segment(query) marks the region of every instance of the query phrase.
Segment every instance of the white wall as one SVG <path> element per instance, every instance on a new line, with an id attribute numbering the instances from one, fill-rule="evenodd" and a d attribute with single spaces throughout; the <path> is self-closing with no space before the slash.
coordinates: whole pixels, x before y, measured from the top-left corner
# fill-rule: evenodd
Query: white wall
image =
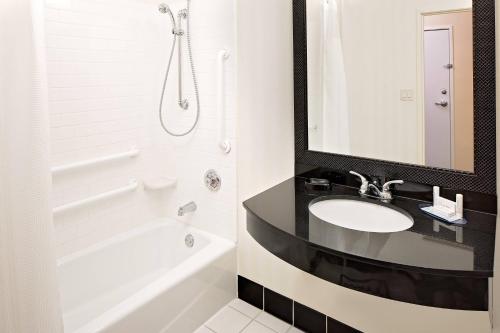
<path id="1" fill-rule="evenodd" d="M 56 206 L 126 185 L 130 179 L 143 180 L 160 176 L 178 178 L 177 188 L 157 193 L 142 190 L 60 215 L 55 216 L 58 255 L 63 256 L 138 225 L 166 216 L 177 218 L 177 208 L 193 199 L 198 205 L 198 212 L 180 220 L 230 239 L 236 239 L 236 148 L 226 157 L 217 148 L 216 94 L 215 69 L 217 52 L 222 48 L 235 49 L 234 18 L 234 0 L 192 1 L 192 42 L 201 96 L 201 117 L 195 133 L 185 138 L 175 139 L 162 132 L 158 119 L 158 105 L 163 77 L 171 44 L 170 22 L 166 15 L 160 15 L 157 8 L 159 2 L 147 0 L 46 0 L 46 19 L 51 128 L 52 162 L 54 166 L 125 151 L 134 146 L 140 149 L 141 157 L 56 176 L 53 182 L 54 205 Z M 195 103 L 190 72 L 185 74 L 185 90 L 191 101 L 190 112 L 179 112 L 177 105 L 177 61 L 171 70 L 166 100 L 167 118 L 172 129 L 178 131 L 189 127 L 194 118 Z M 227 125 L 230 137 L 235 147 L 235 56 L 227 62 Z M 219 193 L 210 193 L 203 182 L 204 172 L 212 168 L 218 170 L 223 178 L 223 187 Z M 176 0 L 168 2 L 176 14 L 185 1 Z"/>
<path id="2" fill-rule="evenodd" d="M 291 19 L 291 1 L 273 0 L 238 0 L 237 5 L 238 78 L 238 140 L 239 144 L 238 165 L 238 196 L 240 201 L 253 195 L 280 181 L 293 176 L 294 153 L 293 112 L 293 79 Z M 243 209 L 239 204 L 240 213 Z M 240 239 L 243 244 L 246 240 Z"/>
<path id="3" fill-rule="evenodd" d="M 261 282 L 266 280 L 258 275 L 262 269 L 281 274 L 277 266 L 262 266 L 261 260 L 272 256 L 261 249 L 249 235 L 246 230 L 246 214 L 241 203 L 246 199 L 294 175 L 293 91 L 292 34 L 291 36 L 292 19 L 291 14 L 292 10 L 291 1 L 273 0 L 239 0 L 237 7 L 238 75 L 238 140 L 239 144 L 238 165 L 238 181 L 239 233 L 238 256 L 239 274 Z"/>
<path id="4" fill-rule="evenodd" d="M 321 50 L 324 50 L 323 39 L 319 37 L 323 34 L 323 2 L 326 0 L 310 1 L 306 1 L 307 21 L 307 33 L 308 61 L 311 65 L 308 66 L 308 114 L 309 136 L 309 146 L 311 150 L 323 151 L 324 133 L 325 127 L 323 121 L 324 117 L 323 108 L 323 57 Z"/>
<path id="5" fill-rule="evenodd" d="M 239 220 L 238 273 L 293 299 L 368 333 L 386 332 L 431 332 L 442 333 L 449 332 L 478 333 L 491 331 L 487 312 L 457 311 L 420 306 L 388 300 L 346 289 L 315 277 L 291 266 L 266 251 L 247 233 L 245 212 L 241 207 L 242 201 L 293 176 L 293 81 L 292 18 L 291 1 L 267 0 L 238 0 L 238 105 L 239 109 L 238 126 L 239 153 L 238 158 L 238 198 L 240 209 Z"/>
<path id="6" fill-rule="evenodd" d="M 344 59 L 347 81 L 347 89 L 350 123 L 351 151 L 353 155 L 417 164 L 423 164 L 421 122 L 422 118 L 418 94 L 420 90 L 418 68 L 420 60 L 418 46 L 420 38 L 419 13 L 469 8 L 473 5 L 471 0 L 401 0 L 354 1 L 335 0 L 339 3 L 340 23 Z M 308 0 L 308 58 L 318 59 L 321 51 L 322 25 L 322 3 L 326 0 Z M 321 61 L 309 63 L 311 69 L 308 75 L 310 96 L 314 97 L 310 102 L 310 120 L 322 120 L 322 110 L 316 100 L 321 98 L 318 93 L 322 78 L 317 72 L 321 70 Z M 321 151 L 321 133 L 329 130 L 327 125 L 318 122 L 309 126 L 319 126 L 320 131 L 313 132 L 311 146 Z M 411 90 L 414 96 L 412 101 L 400 101 L 400 90 Z"/>

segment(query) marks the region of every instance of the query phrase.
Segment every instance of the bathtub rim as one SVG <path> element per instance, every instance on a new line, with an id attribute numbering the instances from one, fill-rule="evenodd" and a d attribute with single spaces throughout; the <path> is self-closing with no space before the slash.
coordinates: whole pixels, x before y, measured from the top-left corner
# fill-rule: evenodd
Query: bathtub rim
<path id="1" fill-rule="evenodd" d="M 129 230 L 118 234 L 85 248 L 57 259 L 56 263 L 58 268 L 75 260 L 97 251 L 105 248 L 112 244 L 120 243 L 151 230 L 158 229 L 165 226 L 179 226 L 184 227 L 186 231 L 191 230 L 205 237 L 209 240 L 209 244 L 212 240 L 225 242 L 224 241 L 235 244 L 235 242 L 219 236 L 210 233 L 174 219 L 166 218 L 160 218 L 146 224 L 140 225 Z"/>
<path id="2" fill-rule="evenodd" d="M 60 258 L 57 262 L 58 267 L 72 262 L 86 255 L 94 253 L 111 245 L 123 242 L 127 240 L 138 236 L 146 232 L 166 226 L 177 225 L 184 227 L 185 232 L 192 232 L 208 239 L 208 244 L 201 248 L 195 253 L 174 267 L 158 278 L 132 294 L 122 301 L 116 304 L 71 333 L 81 333 L 98 332 L 110 327 L 131 313 L 152 301 L 162 292 L 170 289 L 181 283 L 188 277 L 196 274 L 221 258 L 233 250 L 236 251 L 236 243 L 221 237 L 172 219 L 159 219 L 152 222 L 117 235 L 87 248 L 64 257 Z"/>

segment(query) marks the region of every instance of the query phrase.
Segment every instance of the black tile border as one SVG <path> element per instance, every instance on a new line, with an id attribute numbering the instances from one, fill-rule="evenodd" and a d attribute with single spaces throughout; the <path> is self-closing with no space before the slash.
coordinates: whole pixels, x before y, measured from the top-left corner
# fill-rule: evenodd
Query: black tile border
<path id="1" fill-rule="evenodd" d="M 473 0 L 474 55 L 474 139 L 475 169 L 474 173 L 427 167 L 401 163 L 335 154 L 316 152 L 308 150 L 308 135 L 307 112 L 308 105 L 307 86 L 307 44 L 306 21 L 306 0 L 293 0 L 294 83 L 295 135 L 295 156 L 296 164 L 330 168 L 343 171 L 355 170 L 364 174 L 393 179 L 403 179 L 409 181 L 446 187 L 453 189 L 477 192 L 496 195 L 496 75 L 495 42 L 495 0 Z"/>
<path id="2" fill-rule="evenodd" d="M 242 300 L 253 305 L 282 320 L 291 324 L 295 327 L 308 333 L 363 333 L 353 328 L 322 313 L 308 307 L 261 285 L 238 274 L 238 297 Z M 251 302 L 253 302 L 261 296 L 264 302 L 261 307 Z M 292 320 L 289 320 L 291 314 Z M 262 295 L 260 293 L 262 290 Z"/>
<path id="3" fill-rule="evenodd" d="M 264 310 L 274 316 L 290 324 L 293 324 L 293 308 L 294 304 L 293 300 L 269 289 L 264 288 Z"/>
<path id="4" fill-rule="evenodd" d="M 294 326 L 309 333 L 326 333 L 327 327 L 327 316 L 298 302 L 294 302 Z"/>
<path id="5" fill-rule="evenodd" d="M 238 275 L 238 297 L 244 301 L 260 309 L 263 309 L 264 297 L 264 290 L 263 286 L 252 281 L 242 276 Z"/>
<path id="6" fill-rule="evenodd" d="M 327 320 L 327 333 L 362 333 L 362 332 L 351 327 L 347 325 L 332 318 L 328 317 Z"/>

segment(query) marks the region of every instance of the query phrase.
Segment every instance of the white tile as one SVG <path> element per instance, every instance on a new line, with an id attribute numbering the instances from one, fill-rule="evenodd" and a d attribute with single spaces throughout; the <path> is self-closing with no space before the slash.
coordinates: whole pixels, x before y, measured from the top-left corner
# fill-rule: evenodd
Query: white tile
<path id="1" fill-rule="evenodd" d="M 201 327 L 197 329 L 194 333 L 214 333 L 213 331 L 208 328 L 204 326 L 201 326 Z"/>
<path id="2" fill-rule="evenodd" d="M 282 320 L 275 317 L 266 312 L 262 311 L 255 319 L 257 321 L 265 326 L 266 326 L 278 333 L 285 333 L 289 329 L 291 325 L 287 323 Z"/>
<path id="3" fill-rule="evenodd" d="M 261 312 L 256 318 L 255 320 L 277 332 L 278 333 L 286 333 L 288 329 L 289 329 L 291 325 L 265 312 Z"/>
<path id="4" fill-rule="evenodd" d="M 303 331 L 296 328 L 297 327 L 292 326 L 287 332 L 288 333 L 304 333 Z"/>
<path id="5" fill-rule="evenodd" d="M 276 332 L 268 328 L 256 321 L 253 321 L 252 323 L 245 328 L 242 332 L 243 333 L 276 333 Z"/>
<path id="6" fill-rule="evenodd" d="M 115 7 L 108 1 L 46 0 L 46 21 L 47 59 L 52 156 L 53 165 L 65 164 L 128 150 L 132 145 L 141 148 L 141 157 L 131 162 L 113 163 L 103 167 L 65 175 L 55 180 L 53 192 L 55 206 L 121 186 L 131 178 L 140 178 L 150 169 L 175 175 L 179 180 L 177 191 L 168 194 L 171 203 L 164 207 L 162 195 L 148 195 L 141 191 L 116 200 L 94 205 L 84 212 L 90 212 L 87 225 L 74 229 L 57 228 L 58 253 L 67 255 L 106 237 L 162 216 L 176 218 L 177 206 L 195 198 L 200 211 L 189 221 L 193 226 L 227 238 L 236 239 L 236 144 L 235 135 L 237 124 L 235 112 L 236 75 L 233 57 L 227 62 L 227 134 L 234 148 L 230 155 L 221 154 L 216 144 L 218 121 L 214 96 L 216 92 L 213 82 L 216 72 L 216 51 L 223 47 L 234 49 L 234 33 L 231 28 L 234 13 L 233 2 L 226 0 L 214 0 L 209 3 L 201 2 L 193 6 L 193 36 L 198 36 L 194 55 L 200 83 L 201 117 L 195 134 L 187 138 L 175 140 L 161 131 L 157 117 L 158 102 L 163 74 L 156 69 L 165 67 L 165 59 L 158 55 L 167 53 L 170 49 L 165 32 L 168 22 L 153 20 L 150 6 L 139 1 L 123 1 L 121 13 L 117 17 Z M 194 116 L 193 108 L 188 113 L 179 111 L 176 102 L 176 64 L 172 66 L 165 106 L 169 113 L 169 126 L 174 130 L 190 126 Z M 215 167 L 224 179 L 223 189 L 218 194 L 208 193 L 199 180 L 206 170 Z M 74 211 L 65 217 L 64 223 L 79 224 Z M 207 13 L 223 25 L 213 28 L 205 18 Z M 193 102 L 192 84 L 186 84 L 186 96 Z M 115 183 L 110 175 L 123 174 L 125 179 Z M 171 158 L 184 152 L 189 158 Z M 143 149 L 147 146 L 151 146 L 148 159 Z M 156 148 L 166 146 L 167 156 Z M 200 193 L 196 198 L 192 193 Z"/>
<path id="7" fill-rule="evenodd" d="M 230 307 L 227 306 L 222 309 L 204 325 L 218 333 L 238 333 L 250 323 L 252 319 L 244 315 L 238 311 Z"/>
<path id="8" fill-rule="evenodd" d="M 48 8 L 67 9 L 71 8 L 71 1 L 69 0 L 46 0 L 46 5 Z"/>
<path id="9" fill-rule="evenodd" d="M 261 312 L 261 310 L 237 298 L 230 302 L 228 305 L 249 317 L 253 319 Z"/>

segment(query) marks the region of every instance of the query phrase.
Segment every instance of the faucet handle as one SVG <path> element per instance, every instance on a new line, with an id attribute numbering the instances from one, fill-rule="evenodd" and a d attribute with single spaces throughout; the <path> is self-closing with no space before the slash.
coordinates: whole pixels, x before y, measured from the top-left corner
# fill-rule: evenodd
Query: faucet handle
<path id="1" fill-rule="evenodd" d="M 359 193 L 362 194 L 366 194 L 368 191 L 369 187 L 369 183 L 367 179 L 362 175 L 354 171 L 350 171 L 350 175 L 351 174 L 358 177 L 361 181 L 361 186 L 359 190 Z"/>
<path id="2" fill-rule="evenodd" d="M 404 184 L 404 181 L 402 180 L 392 180 L 394 181 L 389 181 L 384 184 L 382 188 L 383 193 L 384 192 L 386 192 L 390 191 L 390 187 L 395 184 Z"/>

